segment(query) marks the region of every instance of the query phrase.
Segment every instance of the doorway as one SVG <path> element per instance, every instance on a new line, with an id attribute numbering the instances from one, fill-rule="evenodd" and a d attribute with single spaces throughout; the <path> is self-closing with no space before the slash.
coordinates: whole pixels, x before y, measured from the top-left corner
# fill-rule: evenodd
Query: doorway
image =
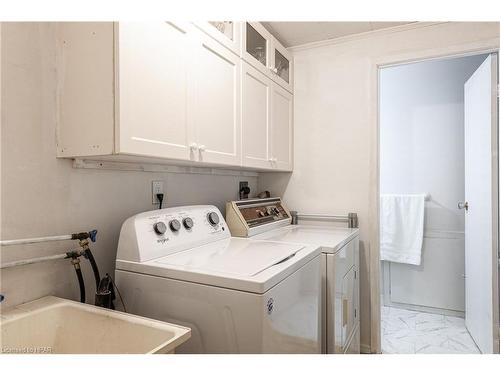
<path id="1" fill-rule="evenodd" d="M 381 68 L 379 72 L 379 147 L 380 237 L 381 343 L 383 353 L 493 353 L 498 308 L 492 306 L 494 293 L 498 293 L 498 285 L 493 284 L 494 257 L 492 257 L 492 244 L 497 241 L 498 183 L 498 165 L 496 160 L 497 130 L 497 106 L 491 95 L 497 83 L 498 62 L 496 54 L 480 54 L 469 56 L 431 60 Z"/>

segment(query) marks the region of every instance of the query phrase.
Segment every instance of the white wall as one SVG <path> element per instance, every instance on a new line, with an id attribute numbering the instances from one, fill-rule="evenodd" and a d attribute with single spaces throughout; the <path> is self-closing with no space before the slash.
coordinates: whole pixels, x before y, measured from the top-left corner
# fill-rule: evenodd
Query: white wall
<path id="1" fill-rule="evenodd" d="M 238 181 L 248 180 L 252 191 L 256 193 L 257 177 L 218 176 L 189 174 L 172 174 L 74 169 L 70 160 L 56 159 L 55 130 L 56 115 L 55 108 L 55 29 L 52 23 L 3 23 L 1 37 L 1 109 L 1 239 L 8 239 L 61 234 L 95 228 L 99 230 L 98 241 L 92 247 L 102 273 L 113 272 L 116 249 L 121 223 L 128 217 L 139 212 L 153 209 L 151 202 L 151 180 L 165 180 L 166 206 L 190 204 L 215 204 L 223 211 L 226 200 L 237 199 Z M 14 305 L 49 294 L 76 299 L 80 297 L 73 268 L 67 260 L 2 270 L 0 291 L 6 298 L 1 307 Z M 41 255 L 55 254 L 68 250 L 70 242 L 1 248 L 0 255 L 3 262 Z M 93 303 L 93 278 L 87 263 L 83 265 L 87 283 L 89 302 Z"/>
<path id="2" fill-rule="evenodd" d="M 449 310 L 464 311 L 464 211 L 457 208 L 457 202 L 464 200 L 464 84 L 485 58 L 485 55 L 438 60 L 385 68 L 380 71 L 380 192 L 397 194 L 428 193 L 432 199 L 426 203 L 424 241 L 422 251 L 422 264 L 418 266 L 384 262 L 384 267 L 390 267 L 391 297 L 390 301 Z"/>
<path id="3" fill-rule="evenodd" d="M 363 347 L 366 351 L 370 345 L 370 276 L 369 272 L 370 238 L 370 218 L 375 216 L 376 194 L 377 129 L 374 125 L 373 103 L 375 90 L 371 80 L 375 63 L 382 59 L 399 59 L 421 51 L 441 53 L 462 48 L 482 48 L 484 44 L 500 46 L 500 23 L 444 23 L 425 27 L 405 28 L 400 31 L 376 33 L 359 38 L 345 39 L 332 43 L 294 50 L 295 73 L 294 114 L 295 147 L 294 172 L 290 174 L 262 174 L 259 178 L 259 189 L 267 189 L 282 195 L 290 208 L 304 211 L 344 213 L 352 210 L 359 213 L 361 237 L 361 338 Z"/>

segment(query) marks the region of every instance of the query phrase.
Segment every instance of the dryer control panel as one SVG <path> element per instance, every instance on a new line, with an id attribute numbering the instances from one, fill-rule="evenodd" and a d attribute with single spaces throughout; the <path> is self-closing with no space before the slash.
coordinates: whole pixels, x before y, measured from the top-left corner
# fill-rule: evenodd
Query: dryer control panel
<path id="1" fill-rule="evenodd" d="M 142 262 L 169 255 L 176 252 L 222 239 L 231 237 L 226 223 L 221 213 L 217 207 L 208 205 L 188 206 L 168 208 L 140 213 L 126 220 L 122 226 L 118 246 L 117 259 Z"/>
<path id="2" fill-rule="evenodd" d="M 232 235 L 242 237 L 248 237 L 279 226 L 289 225 L 291 221 L 291 217 L 290 213 L 281 200 L 281 198 L 264 198 L 262 199 L 252 199 L 228 202 L 226 205 L 226 220 Z"/>

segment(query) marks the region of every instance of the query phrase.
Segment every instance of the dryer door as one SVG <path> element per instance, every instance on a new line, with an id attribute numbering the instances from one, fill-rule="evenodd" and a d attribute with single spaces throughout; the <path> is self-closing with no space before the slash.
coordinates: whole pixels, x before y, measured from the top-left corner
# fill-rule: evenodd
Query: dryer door
<path id="1" fill-rule="evenodd" d="M 263 295 L 262 303 L 263 325 L 263 344 L 262 353 L 321 353 L 321 340 L 320 329 L 321 322 L 320 299 L 320 260 L 321 254 L 312 260 Z"/>
<path id="2" fill-rule="evenodd" d="M 344 276 L 342 283 L 342 295 L 341 318 L 342 344 L 343 352 L 346 348 L 346 345 L 356 325 L 356 320 L 355 316 L 356 312 L 355 279 L 355 269 L 351 268 L 349 272 Z"/>

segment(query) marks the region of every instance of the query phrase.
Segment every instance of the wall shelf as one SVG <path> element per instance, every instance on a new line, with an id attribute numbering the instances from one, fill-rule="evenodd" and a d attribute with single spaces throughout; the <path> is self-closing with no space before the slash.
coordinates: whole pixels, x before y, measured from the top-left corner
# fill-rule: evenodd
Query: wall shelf
<path id="1" fill-rule="evenodd" d="M 122 162 L 106 161 L 82 159 L 74 159 L 73 164 L 73 168 L 80 169 L 96 169 L 107 170 L 130 171 L 152 172 L 165 173 L 197 174 L 212 175 L 242 176 L 243 177 L 258 177 L 258 172 L 250 171 L 242 171 L 229 169 L 206 167 L 179 166 L 159 164 L 147 163 Z"/>

